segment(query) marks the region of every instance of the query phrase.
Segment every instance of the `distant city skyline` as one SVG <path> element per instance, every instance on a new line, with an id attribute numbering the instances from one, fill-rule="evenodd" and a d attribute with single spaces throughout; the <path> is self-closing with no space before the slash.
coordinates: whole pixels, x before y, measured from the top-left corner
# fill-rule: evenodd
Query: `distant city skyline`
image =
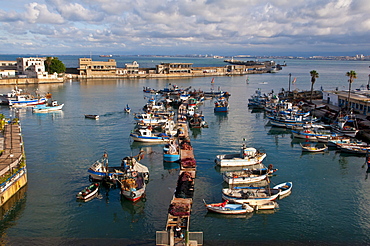
<path id="1" fill-rule="evenodd" d="M 211 54 L 221 56 L 246 55 L 257 56 L 343 56 L 370 55 L 370 6 L 367 0 L 322 0 L 318 1 L 282 0 L 228 0 L 183 0 L 152 1 L 142 0 L 131 1 L 125 0 L 36 0 L 32 2 L 24 0 L 3 1 L 0 10 L 0 54 L 72 54 L 159 55 Z"/>

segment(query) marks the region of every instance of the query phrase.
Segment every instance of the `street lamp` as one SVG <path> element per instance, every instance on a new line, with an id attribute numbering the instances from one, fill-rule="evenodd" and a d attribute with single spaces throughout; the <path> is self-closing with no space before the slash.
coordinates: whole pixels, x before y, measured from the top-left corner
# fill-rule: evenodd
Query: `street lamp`
<path id="1" fill-rule="evenodd" d="M 291 73 L 289 73 L 289 85 L 288 89 L 289 87 L 288 92 L 290 92 L 291 78 Z M 370 76 L 370 75 L 369 74 L 369 76 Z"/>

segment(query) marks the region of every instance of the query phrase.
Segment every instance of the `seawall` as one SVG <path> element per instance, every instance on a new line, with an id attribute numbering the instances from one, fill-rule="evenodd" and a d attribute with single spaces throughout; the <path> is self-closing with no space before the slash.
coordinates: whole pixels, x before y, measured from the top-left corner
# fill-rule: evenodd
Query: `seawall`
<path id="1" fill-rule="evenodd" d="M 21 129 L 20 125 L 16 122 L 11 122 L 4 126 L 4 147 L 0 157 L 0 177 L 1 181 L 0 188 L 0 206 L 1 206 L 20 190 L 24 186 L 27 184 L 27 172 L 24 154 L 23 142 L 21 134 Z"/>

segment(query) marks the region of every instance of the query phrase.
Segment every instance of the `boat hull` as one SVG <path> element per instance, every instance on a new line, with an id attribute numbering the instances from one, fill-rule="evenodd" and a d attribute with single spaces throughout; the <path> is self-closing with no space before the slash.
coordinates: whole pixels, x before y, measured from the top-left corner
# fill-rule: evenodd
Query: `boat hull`
<path id="1" fill-rule="evenodd" d="M 280 190 L 278 189 L 272 189 L 269 191 L 263 190 L 265 189 L 257 190 L 253 191 L 252 187 L 250 190 L 248 189 L 242 189 L 230 191 L 230 189 L 223 189 L 222 192 L 222 198 L 225 200 L 229 200 L 230 202 L 242 204 L 243 203 L 248 203 L 263 204 L 267 202 L 268 201 L 272 201 L 278 198 L 280 194 Z M 250 196 L 248 193 L 248 190 L 250 192 Z M 270 192 L 270 195 L 266 194 Z"/>
<path id="2" fill-rule="evenodd" d="M 255 157 L 247 158 L 242 158 L 241 159 L 240 154 L 228 155 L 217 155 L 215 160 L 216 164 L 222 167 L 228 167 L 247 166 L 254 165 L 262 162 L 266 156 L 266 154 L 264 153 Z"/>
<path id="3" fill-rule="evenodd" d="M 135 202 L 139 200 L 144 195 L 145 191 L 145 187 L 142 188 L 137 190 L 131 190 L 125 191 L 127 190 L 121 190 L 121 195 L 123 196 L 127 199 L 133 202 Z"/>
<path id="4" fill-rule="evenodd" d="M 205 205 L 208 211 L 215 213 L 231 215 L 244 214 L 253 212 L 254 210 L 252 207 L 247 204 L 227 204 L 224 206 L 215 206 L 211 204 L 207 204 Z"/>
<path id="5" fill-rule="evenodd" d="M 46 113 L 58 111 L 62 110 L 62 109 L 64 105 L 65 104 L 60 104 L 62 105 L 54 106 L 47 106 L 41 105 L 37 106 L 32 109 L 33 113 Z"/>
<path id="6" fill-rule="evenodd" d="M 215 107 L 214 110 L 214 112 L 228 112 L 229 108 L 230 107 Z"/>
<path id="7" fill-rule="evenodd" d="M 180 155 L 178 154 L 164 154 L 163 156 L 163 160 L 166 162 L 176 162 L 180 161 Z"/>
<path id="8" fill-rule="evenodd" d="M 77 199 L 82 200 L 88 200 L 97 194 L 99 189 L 99 184 L 97 183 L 95 183 L 85 188 L 83 191 L 79 192 L 76 196 Z"/>
<path id="9" fill-rule="evenodd" d="M 277 185 L 272 188 L 275 189 L 280 189 L 280 192 L 279 197 L 281 198 L 289 195 L 291 192 L 293 185 L 293 183 L 291 182 L 284 182 L 286 183 L 282 183 Z"/>
<path id="10" fill-rule="evenodd" d="M 85 115 L 85 118 L 92 119 L 97 119 L 95 120 L 99 119 L 99 115 Z"/>
<path id="11" fill-rule="evenodd" d="M 15 107 L 26 107 L 39 105 L 44 104 L 48 101 L 47 100 L 46 98 L 39 98 L 41 99 L 27 100 L 23 101 L 9 100 L 9 105 Z"/>
<path id="12" fill-rule="evenodd" d="M 231 184 L 245 184 L 257 182 L 261 181 L 267 178 L 267 174 L 257 176 L 253 176 L 247 177 L 246 176 L 242 177 L 231 177 L 224 174 L 223 177 L 223 179 L 226 183 Z"/>
<path id="13" fill-rule="evenodd" d="M 136 134 L 130 134 L 130 136 L 133 140 L 137 142 L 152 143 L 166 143 L 170 141 L 170 138 L 168 137 L 150 137 L 140 136 Z"/>

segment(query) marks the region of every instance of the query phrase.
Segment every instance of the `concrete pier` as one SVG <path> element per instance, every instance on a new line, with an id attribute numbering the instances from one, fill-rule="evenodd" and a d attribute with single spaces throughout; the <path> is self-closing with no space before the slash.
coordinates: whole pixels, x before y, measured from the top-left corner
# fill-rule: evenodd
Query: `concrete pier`
<path id="1" fill-rule="evenodd" d="M 190 142 L 188 124 L 185 117 L 187 110 L 187 102 L 185 102 L 179 106 L 177 123 L 178 129 L 177 137 L 180 148 L 180 170 L 176 190 L 170 203 L 166 226 L 165 231 L 157 231 L 156 236 L 156 245 L 165 245 L 170 246 L 177 245 L 181 246 L 194 245 L 203 245 L 203 232 L 190 232 L 190 218 L 193 201 L 194 187 L 194 183 L 196 176 L 196 161 L 194 157 L 193 147 L 192 147 Z"/>
<path id="2" fill-rule="evenodd" d="M 5 125 L 4 131 L 3 146 L 3 150 L 0 157 L 0 176 L 1 180 L 0 187 L 0 207 L 23 187 L 27 184 L 27 173 L 25 160 L 24 153 L 23 142 L 21 134 L 21 128 L 17 122 L 10 122 Z"/>

